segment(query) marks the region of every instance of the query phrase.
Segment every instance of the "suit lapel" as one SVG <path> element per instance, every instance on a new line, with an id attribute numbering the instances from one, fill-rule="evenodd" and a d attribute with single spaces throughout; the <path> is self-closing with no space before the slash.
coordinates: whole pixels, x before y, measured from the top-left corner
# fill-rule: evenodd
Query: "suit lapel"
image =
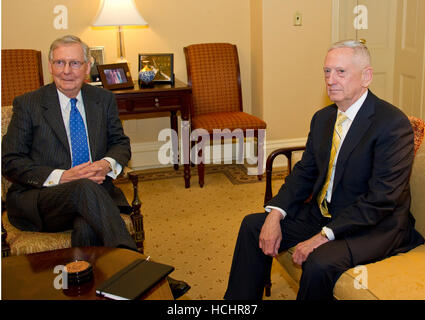
<path id="1" fill-rule="evenodd" d="M 336 105 L 332 105 L 335 107 L 324 121 L 323 127 L 325 128 L 323 133 L 323 137 L 321 140 L 321 144 L 318 150 L 326 150 L 326 152 L 321 152 L 319 155 L 320 159 L 319 168 L 326 168 L 322 170 L 318 178 L 317 184 L 316 182 L 317 190 L 315 191 L 319 192 L 323 185 L 325 181 L 330 157 L 330 152 L 332 143 L 334 127 L 337 113 L 337 109 Z"/>
<path id="2" fill-rule="evenodd" d="M 56 87 L 54 83 L 46 86 L 45 94 L 41 102 L 41 106 L 44 110 L 43 111 L 43 115 L 46 121 L 50 126 L 56 135 L 58 139 L 63 145 L 67 151 L 69 159 L 69 165 L 71 162 L 71 155 L 67 136 L 65 126 L 63 120 L 59 99 L 57 92 Z"/>
<path id="3" fill-rule="evenodd" d="M 99 106 L 100 102 L 97 95 L 93 94 L 93 91 L 89 90 L 88 85 L 84 84 L 81 90 L 83 98 L 85 111 L 86 115 L 87 128 L 90 146 L 91 156 L 92 161 L 95 161 L 96 157 L 95 158 L 96 143 L 100 128 L 98 120 L 100 116 L 101 109 Z"/>
<path id="4" fill-rule="evenodd" d="M 362 106 L 359 110 L 344 140 L 339 153 L 336 165 L 333 186 L 334 191 L 339 182 L 341 178 L 344 171 L 344 165 L 352 151 L 357 145 L 363 137 L 369 128 L 372 122 L 371 117 L 374 113 L 374 109 L 376 97 L 369 91 L 368 95 L 365 101 Z"/>

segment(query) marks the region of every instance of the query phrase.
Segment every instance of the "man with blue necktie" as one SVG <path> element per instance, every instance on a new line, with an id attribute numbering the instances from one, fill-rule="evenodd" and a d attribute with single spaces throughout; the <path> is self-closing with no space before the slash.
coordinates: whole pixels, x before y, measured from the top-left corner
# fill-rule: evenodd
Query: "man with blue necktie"
<path id="1" fill-rule="evenodd" d="M 130 212 L 131 209 L 122 192 L 112 182 L 131 158 L 129 138 L 125 135 L 119 118 L 115 98 L 112 92 L 84 84 L 84 80 L 90 72 L 90 62 L 89 47 L 78 38 L 73 36 L 66 36 L 54 41 L 50 48 L 48 66 L 54 82 L 34 91 L 15 98 L 13 116 L 2 144 L 2 172 L 14 182 L 7 195 L 6 203 L 10 222 L 20 230 L 54 232 L 72 229 L 72 246 L 93 246 L 98 245 L 136 249 L 135 243 L 126 228 L 120 216 L 120 212 Z"/>
<path id="2" fill-rule="evenodd" d="M 48 67 L 54 82 L 34 91 L 15 98 L 12 118 L 2 142 L 2 173 L 13 181 L 6 198 L 7 211 L 10 222 L 19 229 L 27 231 L 48 232 L 57 232 L 72 229 L 71 242 L 73 246 L 97 246 L 118 247 L 137 250 L 135 242 L 127 230 L 119 213 L 131 213 L 131 208 L 121 190 L 113 185 L 113 181 L 120 173 L 131 157 L 130 141 L 123 131 L 114 94 L 110 91 L 83 83 L 89 74 L 91 66 L 90 60 L 89 47 L 77 37 L 68 35 L 54 41 L 50 46 Z M 185 282 L 168 278 L 173 295 L 177 299 L 191 287 Z"/>

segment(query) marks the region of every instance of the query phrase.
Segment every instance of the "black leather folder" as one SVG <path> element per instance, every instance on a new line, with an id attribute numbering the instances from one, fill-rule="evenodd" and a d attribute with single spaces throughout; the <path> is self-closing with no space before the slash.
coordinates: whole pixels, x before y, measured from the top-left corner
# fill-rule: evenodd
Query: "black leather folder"
<path id="1" fill-rule="evenodd" d="M 133 300 L 140 297 L 174 270 L 174 267 L 167 265 L 143 259 L 138 259 L 126 267 L 116 273 L 108 279 L 96 289 L 96 294 L 115 300 Z"/>

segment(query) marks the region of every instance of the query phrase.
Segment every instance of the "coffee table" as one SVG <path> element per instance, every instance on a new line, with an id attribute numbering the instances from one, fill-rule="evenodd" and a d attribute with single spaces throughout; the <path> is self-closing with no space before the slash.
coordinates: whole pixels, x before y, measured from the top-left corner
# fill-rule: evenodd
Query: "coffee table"
<path id="1" fill-rule="evenodd" d="M 76 247 L 72 248 L 51 251 L 21 256 L 13 256 L 2 258 L 2 299 L 9 300 L 59 300 L 78 299 L 83 300 L 106 299 L 96 295 L 95 290 L 98 286 L 115 273 L 137 259 L 144 258 L 145 256 L 137 252 L 125 249 L 101 247 Z M 80 286 L 69 286 L 68 289 L 55 289 L 63 282 L 59 281 L 62 272 L 53 273 L 56 266 L 64 265 L 75 260 L 84 260 L 90 262 L 93 267 L 93 280 Z M 143 300 L 172 300 L 173 298 L 167 279 L 164 279 L 140 298 Z"/>

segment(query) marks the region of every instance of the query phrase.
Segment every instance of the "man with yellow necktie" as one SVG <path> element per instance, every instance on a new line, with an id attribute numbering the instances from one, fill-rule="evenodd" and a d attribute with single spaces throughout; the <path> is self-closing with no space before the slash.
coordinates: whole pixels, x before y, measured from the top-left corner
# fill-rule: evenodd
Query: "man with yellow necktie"
<path id="1" fill-rule="evenodd" d="M 340 275 L 349 268 L 381 259 L 400 252 L 405 252 L 424 242 L 423 238 L 414 228 L 414 219 L 409 211 L 410 201 L 409 178 L 413 160 L 413 132 L 408 118 L 396 107 L 378 98 L 368 89 L 373 77 L 373 70 L 370 64 L 370 55 L 366 46 L 358 41 L 350 40 L 333 44 L 328 51 L 323 68 L 328 96 L 333 104 L 318 111 L 312 119 L 305 152 L 283 184 L 278 194 L 266 204 L 266 213 L 252 214 L 245 217 L 241 224 L 233 258 L 225 299 L 262 299 L 264 285 L 268 282 L 273 257 L 282 251 L 294 246 L 293 261 L 303 267 L 297 299 L 333 299 L 333 288 Z M 312 195 L 311 201 L 305 202 Z"/>

